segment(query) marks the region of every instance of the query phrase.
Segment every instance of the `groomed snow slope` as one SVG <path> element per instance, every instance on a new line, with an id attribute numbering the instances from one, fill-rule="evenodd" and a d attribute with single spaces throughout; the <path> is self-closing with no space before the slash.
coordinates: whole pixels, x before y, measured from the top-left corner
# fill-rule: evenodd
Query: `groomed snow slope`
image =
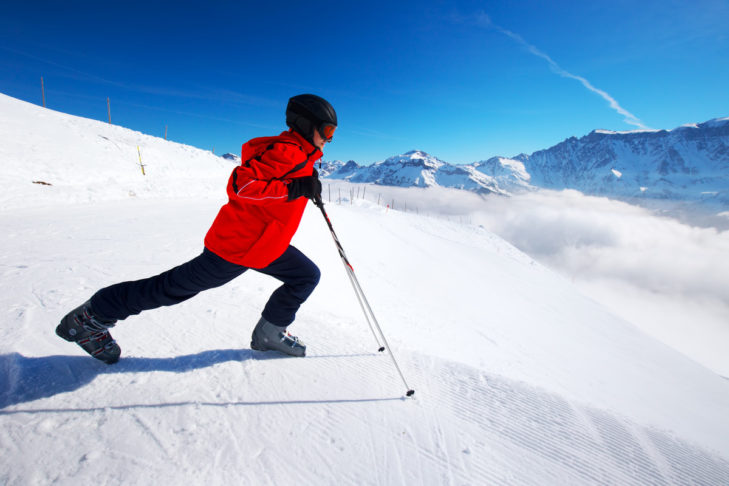
<path id="1" fill-rule="evenodd" d="M 250 331 L 276 282 L 253 271 L 176 307 L 154 310 L 120 323 L 113 332 L 124 352 L 120 363 L 106 367 L 52 333 L 61 316 L 103 285 L 155 274 L 194 257 L 219 206 L 230 166 L 207 153 L 108 125 L 53 112 L 0 96 L 0 146 L 3 150 L 0 272 L 2 311 L 0 337 L 0 484 L 199 484 L 555 484 L 729 484 L 729 382 L 643 334 L 578 293 L 571 285 L 484 229 L 374 207 L 326 205 L 331 219 L 415 395 L 403 399 L 405 389 L 387 356 L 377 352 L 320 213 L 310 206 L 294 243 L 320 265 L 323 279 L 291 329 L 310 345 L 306 359 L 280 358 L 248 350 Z M 141 141 L 143 153 L 154 153 L 161 174 L 133 175 L 136 147 Z M 117 145 L 120 155 L 102 157 L 107 147 Z M 31 184 L 45 175 L 52 186 Z"/>

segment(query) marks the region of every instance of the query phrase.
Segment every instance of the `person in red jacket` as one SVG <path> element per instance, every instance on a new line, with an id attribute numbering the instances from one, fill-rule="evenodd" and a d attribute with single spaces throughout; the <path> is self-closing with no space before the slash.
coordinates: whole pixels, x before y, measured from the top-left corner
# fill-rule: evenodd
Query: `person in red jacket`
<path id="1" fill-rule="evenodd" d="M 196 258 L 154 277 L 115 284 L 97 291 L 89 300 L 67 314 L 56 328 L 57 335 L 68 341 L 76 343 L 92 356 L 109 364 L 117 362 L 122 351 L 108 331 L 116 322 L 150 309 L 177 304 L 205 290 L 223 285 L 249 269 L 272 276 L 283 283 L 270 297 L 252 334 L 251 348 L 260 351 L 274 350 L 293 356 L 305 356 L 306 346 L 302 341 L 286 332 L 299 308 L 318 284 L 320 272 L 317 266 L 290 243 L 298 227 L 309 198 L 315 201 L 321 198 L 321 186 L 314 163 L 321 158 L 324 145 L 331 140 L 337 125 L 337 117 L 332 105 L 318 95 L 304 94 L 290 98 L 286 110 L 286 122 L 289 128 L 278 136 L 255 138 L 242 145 L 241 165 L 233 170 L 227 185 L 228 202 L 222 207 L 205 237 L 203 252 Z"/>

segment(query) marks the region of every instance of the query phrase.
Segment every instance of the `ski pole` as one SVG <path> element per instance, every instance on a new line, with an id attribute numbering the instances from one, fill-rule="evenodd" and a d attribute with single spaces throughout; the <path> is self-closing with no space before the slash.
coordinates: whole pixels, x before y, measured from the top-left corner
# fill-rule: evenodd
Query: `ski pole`
<path id="1" fill-rule="evenodd" d="M 351 265 L 341 244 L 325 209 L 324 204 L 320 197 L 314 199 L 315 205 L 320 209 L 327 224 L 347 273 L 362 310 L 379 347 L 378 351 L 382 352 L 386 348 L 401 379 L 407 390 L 406 396 L 412 396 L 415 391 L 409 387 L 407 382 L 376 318 L 362 289 Z M 385 347 L 381 345 L 374 328 L 373 323 L 380 335 Z"/>
<path id="2" fill-rule="evenodd" d="M 349 261 L 328 217 L 322 202 L 320 207 L 316 200 L 315 203 L 321 210 L 327 223 L 343 264 L 347 275 L 353 288 L 358 301 L 369 327 L 378 346 L 378 352 L 383 352 L 386 348 L 381 345 L 372 323 L 370 316 L 372 313 L 371 308 L 368 313 L 369 306 L 366 304 L 366 300 L 362 291 L 354 274 L 353 268 Z"/>

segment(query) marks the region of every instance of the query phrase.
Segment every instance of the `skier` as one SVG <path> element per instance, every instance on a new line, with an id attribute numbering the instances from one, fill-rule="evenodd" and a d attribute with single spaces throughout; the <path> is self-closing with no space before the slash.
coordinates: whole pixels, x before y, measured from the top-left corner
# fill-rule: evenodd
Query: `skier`
<path id="1" fill-rule="evenodd" d="M 122 282 L 99 290 L 87 301 L 67 314 L 56 328 L 56 334 L 67 341 L 75 342 L 93 357 L 110 364 L 119 361 L 121 350 L 108 331 L 116 322 L 150 309 L 177 304 L 205 290 L 223 285 L 251 268 L 284 282 L 271 295 L 252 334 L 251 348 L 260 351 L 274 350 L 296 357 L 305 356 L 306 346 L 301 340 L 287 332 L 287 327 L 294 321 L 296 312 L 318 284 L 320 272 L 317 266 L 290 242 L 299 225 L 308 199 L 316 201 L 321 197 L 321 185 L 314 163 L 321 158 L 324 144 L 331 141 L 337 125 L 337 116 L 332 106 L 321 97 L 304 93 L 289 99 L 286 111 L 286 123 L 289 129 L 276 136 L 255 138 L 242 145 L 241 165 L 233 170 L 227 185 L 228 202 L 222 207 L 205 237 L 203 252 L 192 260 L 156 276 L 136 281 Z"/>

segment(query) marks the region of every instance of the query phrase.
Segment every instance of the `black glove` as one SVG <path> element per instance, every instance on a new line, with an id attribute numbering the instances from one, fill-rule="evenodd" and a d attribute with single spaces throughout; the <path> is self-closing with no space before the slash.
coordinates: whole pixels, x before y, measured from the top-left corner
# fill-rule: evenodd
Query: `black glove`
<path id="1" fill-rule="evenodd" d="M 312 200 L 316 200 L 321 198 L 322 185 L 318 177 L 318 173 L 315 168 L 311 176 L 300 177 L 292 179 L 288 186 L 288 201 L 294 200 L 300 197 L 306 197 Z"/>

